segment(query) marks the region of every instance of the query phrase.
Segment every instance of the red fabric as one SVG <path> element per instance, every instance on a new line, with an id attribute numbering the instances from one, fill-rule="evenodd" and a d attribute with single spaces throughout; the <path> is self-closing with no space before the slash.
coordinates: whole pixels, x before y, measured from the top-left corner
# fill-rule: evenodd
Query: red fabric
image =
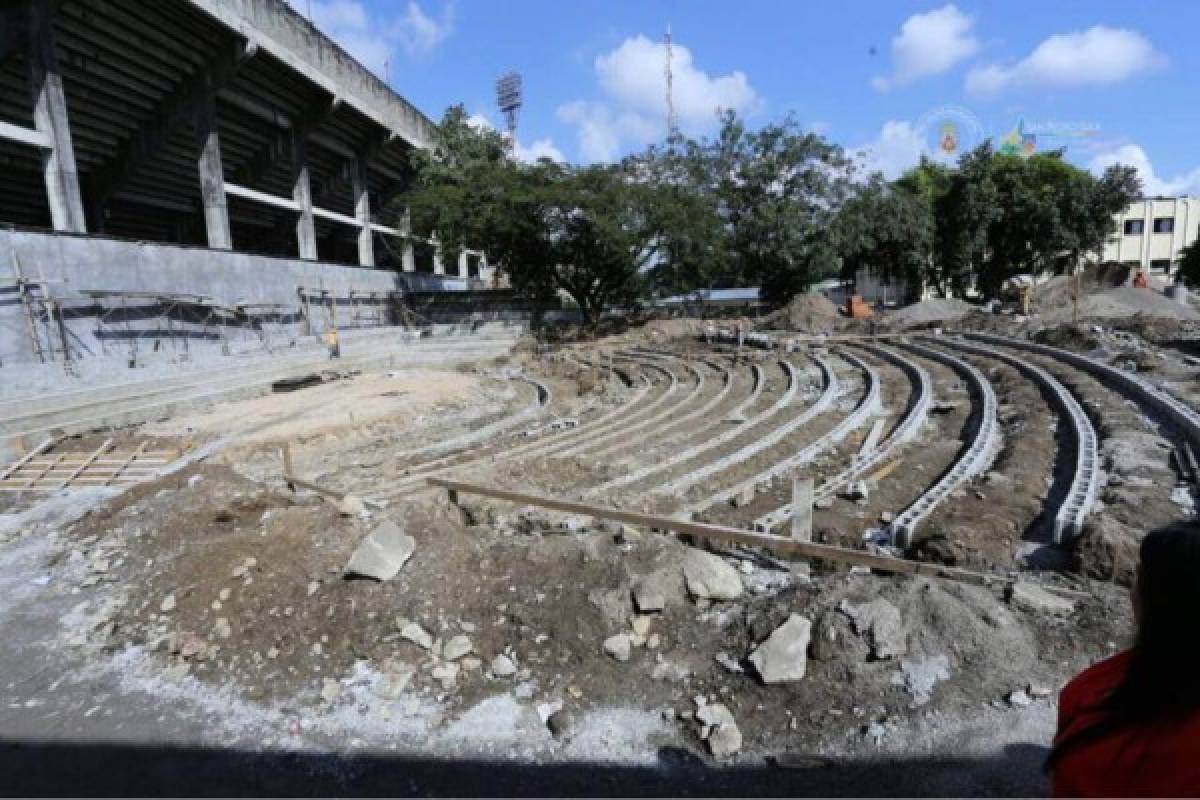
<path id="1" fill-rule="evenodd" d="M 1150 726 L 1125 726 L 1084 741 L 1066 751 L 1054 766 L 1053 789 L 1055 797 L 1200 797 L 1200 712 L 1179 719 L 1160 722 Z M 1057 744 L 1105 720 L 1108 714 L 1099 707 L 1126 674 L 1131 652 L 1126 651 L 1090 667 L 1070 682 L 1060 693 Z"/>

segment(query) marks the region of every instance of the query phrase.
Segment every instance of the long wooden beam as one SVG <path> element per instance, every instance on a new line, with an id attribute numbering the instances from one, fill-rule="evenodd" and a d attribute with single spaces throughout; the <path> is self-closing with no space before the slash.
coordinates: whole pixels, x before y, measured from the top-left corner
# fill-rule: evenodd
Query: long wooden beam
<path id="1" fill-rule="evenodd" d="M 889 572 L 940 578 L 979 585 L 1006 583 L 1006 577 L 879 555 L 857 550 L 758 533 L 735 528 L 603 507 L 554 498 L 438 478 L 428 478 L 427 485 L 444 489 L 451 493 L 452 501 L 457 499 L 457 494 L 469 494 L 558 511 L 617 521 L 637 526 L 689 535 L 704 539 L 764 548 L 780 555 L 816 558 Z"/>

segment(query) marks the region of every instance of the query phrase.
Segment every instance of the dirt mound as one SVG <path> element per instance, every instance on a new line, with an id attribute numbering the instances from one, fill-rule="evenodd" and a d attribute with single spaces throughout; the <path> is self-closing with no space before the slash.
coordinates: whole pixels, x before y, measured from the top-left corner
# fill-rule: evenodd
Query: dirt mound
<path id="1" fill-rule="evenodd" d="M 807 294 L 794 297 L 787 306 L 764 319 L 760 327 L 778 330 L 789 330 L 808 334 L 831 333 L 839 319 L 839 310 L 826 296 L 819 294 Z"/>
<path id="2" fill-rule="evenodd" d="M 905 307 L 886 315 L 883 322 L 890 327 L 897 329 L 904 329 L 937 323 L 960 320 L 974 310 L 973 306 L 963 300 L 955 298 L 931 298 Z"/>

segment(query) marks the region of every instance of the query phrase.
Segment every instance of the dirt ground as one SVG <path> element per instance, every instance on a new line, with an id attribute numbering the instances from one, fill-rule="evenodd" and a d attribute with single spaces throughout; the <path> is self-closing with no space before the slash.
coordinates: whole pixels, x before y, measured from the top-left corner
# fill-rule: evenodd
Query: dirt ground
<path id="1" fill-rule="evenodd" d="M 531 762 L 653 764 L 668 749 L 703 764 L 754 765 L 774 760 L 904 757 L 955 752 L 967 739 L 990 751 L 1052 733 L 1056 692 L 1076 671 L 1128 644 L 1132 621 L 1125 592 L 1137 542 L 1148 528 L 1191 514 L 1170 467 L 1172 431 L 1109 387 L 1053 359 L 1029 356 L 1077 395 L 1102 437 L 1106 474 L 1099 505 L 1077 547 L 1056 549 L 1048 542 L 1046 503 L 1062 492 L 1072 457 L 1057 413 L 1037 386 L 1004 362 L 968 355 L 998 394 L 1000 446 L 986 472 L 959 488 L 924 524 L 914 556 L 984 572 L 992 586 L 888 574 L 740 548 L 705 547 L 660 532 L 463 495 L 456 505 L 422 481 L 437 475 L 635 510 L 669 513 L 747 480 L 823 437 L 863 399 L 866 376 L 834 346 L 827 356 L 842 385 L 832 409 L 795 426 L 822 390 L 810 353 L 747 353 L 699 344 L 694 330 L 681 322 L 453 371 L 429 369 L 343 376 L 312 388 L 235 403 L 116 434 L 131 445 L 148 439 L 188 454 L 171 473 L 67 513 L 63 498 L 6 497 L 0 507 L 0 554 L 44 540 L 44 591 L 67 610 L 40 644 L 115 677 L 125 691 L 213 710 L 268 749 L 362 748 Z M 933 379 L 935 408 L 917 438 L 893 453 L 863 499 L 840 496 L 814 513 L 815 541 L 867 550 L 887 518 L 913 502 L 961 456 L 979 413 L 962 375 L 938 361 L 908 353 Z M 1042 340 L 1126 363 L 1191 399 L 1200 373 L 1178 343 L 1188 332 L 1135 323 L 1045 329 Z M 364 539 L 386 521 L 413 537 L 413 554 L 392 580 L 347 577 L 346 564 Z M 802 678 L 771 684 L 750 655 L 798 616 L 810 625 Z M 704 507 L 695 518 L 740 528 L 790 500 L 790 480 L 763 481 L 751 497 Z M 880 377 L 885 437 L 906 413 L 915 391 L 904 371 L 867 351 L 852 348 Z M 851 464 L 869 425 L 828 446 L 804 469 L 819 482 Z M 353 503 L 287 487 L 280 452 L 288 444 L 298 476 L 363 500 Z M 1034 607 L 1005 593 L 1014 576 L 1055 589 L 1060 603 Z M 678 490 L 662 488 L 735 453 L 743 456 Z M 682 565 L 699 563 L 712 572 L 707 588 L 697 586 Z M 789 403 L 782 359 L 797 367 L 798 383 Z M 711 581 L 737 585 L 736 597 L 713 594 Z M 104 432 L 70 442 L 84 453 Z M 1018 788 L 1040 792 L 1036 775 Z"/>

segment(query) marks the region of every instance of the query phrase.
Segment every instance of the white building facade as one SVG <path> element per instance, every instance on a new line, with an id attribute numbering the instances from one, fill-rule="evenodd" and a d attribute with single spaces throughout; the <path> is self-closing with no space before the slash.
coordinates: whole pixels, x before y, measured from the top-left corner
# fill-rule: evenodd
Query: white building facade
<path id="1" fill-rule="evenodd" d="M 1132 203 L 1118 218 L 1117 230 L 1104 245 L 1101 255 L 1101 262 L 1115 262 L 1152 273 L 1171 274 L 1177 266 L 1183 249 L 1195 241 L 1200 233 L 1200 198 L 1192 197 L 1173 198 L 1148 198 Z"/>

